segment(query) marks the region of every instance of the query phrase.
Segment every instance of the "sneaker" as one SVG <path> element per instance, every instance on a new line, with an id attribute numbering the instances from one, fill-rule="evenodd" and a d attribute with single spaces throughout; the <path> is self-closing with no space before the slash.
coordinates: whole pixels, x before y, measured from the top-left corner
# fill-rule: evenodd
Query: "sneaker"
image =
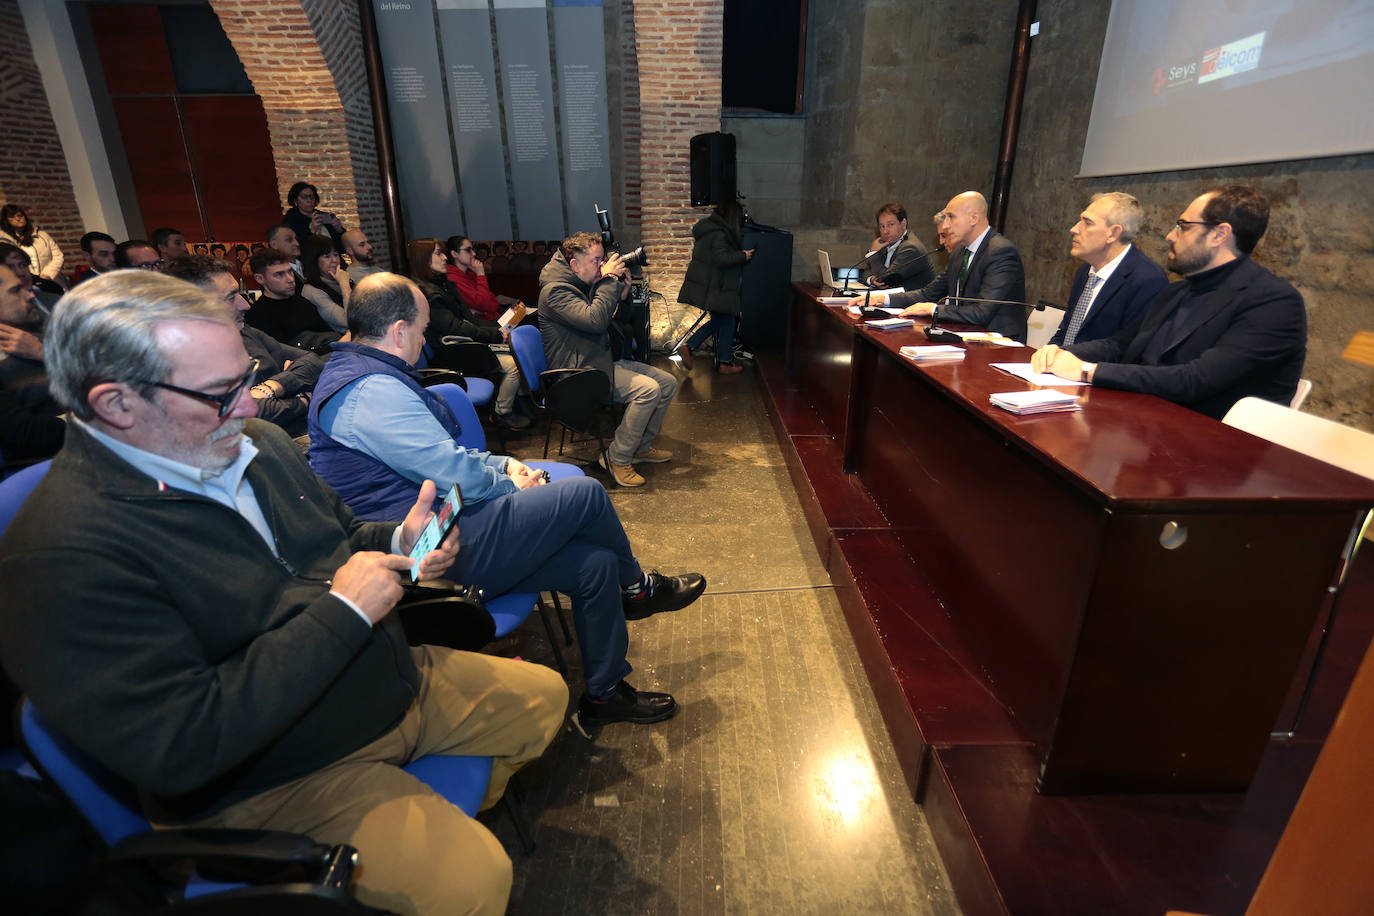
<path id="1" fill-rule="evenodd" d="M 610 475 L 616 484 L 622 487 L 633 488 L 644 486 L 647 481 L 630 465 L 616 465 L 611 463 L 606 453 L 604 451 L 598 458 L 597 464 Z"/>
<path id="2" fill-rule="evenodd" d="M 690 573 L 672 577 L 664 576 L 655 570 L 645 571 L 646 587 L 635 597 L 623 596 L 622 602 L 627 620 L 639 620 L 658 613 L 676 611 L 686 607 L 694 602 L 704 592 L 707 582 L 700 573 Z"/>
<path id="3" fill-rule="evenodd" d="M 733 363 L 720 363 L 717 367 L 717 372 L 721 374 L 736 374 L 743 371 L 743 367 Z"/>
<path id="4" fill-rule="evenodd" d="M 669 450 L 650 447 L 648 450 L 634 455 L 632 459 L 632 463 L 663 463 L 671 460 L 674 454 Z"/>
<path id="5" fill-rule="evenodd" d="M 636 690 L 625 681 L 621 681 L 612 697 L 605 701 L 593 701 L 585 693 L 579 702 L 575 716 L 580 727 L 597 727 L 616 722 L 627 722 L 646 724 L 667 720 L 677 713 L 678 706 L 671 694 Z"/>
<path id="6" fill-rule="evenodd" d="M 530 426 L 531 422 L 530 418 L 519 413 L 514 412 L 510 413 L 493 413 L 494 422 L 498 425 L 511 430 L 521 430 Z"/>
<path id="7" fill-rule="evenodd" d="M 682 365 L 689 371 L 693 368 L 693 357 L 690 348 L 684 343 L 677 348 L 675 352 L 679 357 Z"/>

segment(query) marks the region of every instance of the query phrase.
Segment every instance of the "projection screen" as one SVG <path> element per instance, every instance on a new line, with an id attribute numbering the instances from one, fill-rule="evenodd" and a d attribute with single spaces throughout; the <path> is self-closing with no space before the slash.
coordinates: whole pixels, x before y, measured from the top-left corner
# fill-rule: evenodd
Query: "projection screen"
<path id="1" fill-rule="evenodd" d="M 1081 178 L 1339 155 L 1374 150 L 1374 0 L 1113 0 L 1080 171 Z"/>

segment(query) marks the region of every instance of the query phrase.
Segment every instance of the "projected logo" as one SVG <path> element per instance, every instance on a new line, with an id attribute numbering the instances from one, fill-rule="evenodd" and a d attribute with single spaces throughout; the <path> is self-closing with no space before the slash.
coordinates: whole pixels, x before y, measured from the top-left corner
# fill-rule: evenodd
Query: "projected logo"
<path id="1" fill-rule="evenodd" d="M 1199 69 L 1199 62 L 1193 61 L 1185 64 L 1178 64 L 1165 68 L 1156 68 L 1151 79 L 1154 94 L 1158 95 L 1161 90 L 1173 89 L 1193 83 Z"/>
<path id="2" fill-rule="evenodd" d="M 1267 33 L 1263 32 L 1208 50 L 1203 56 L 1201 71 L 1196 81 L 1201 84 L 1225 78 L 1257 68 L 1259 64 L 1264 40 Z"/>

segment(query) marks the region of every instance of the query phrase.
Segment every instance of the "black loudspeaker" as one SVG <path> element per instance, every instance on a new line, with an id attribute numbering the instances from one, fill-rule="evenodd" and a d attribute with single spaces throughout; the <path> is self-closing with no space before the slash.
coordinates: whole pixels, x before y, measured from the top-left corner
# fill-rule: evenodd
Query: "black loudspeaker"
<path id="1" fill-rule="evenodd" d="M 690 186 L 691 206 L 696 207 L 715 205 L 736 198 L 736 141 L 732 134 L 717 132 L 697 135 L 690 139 Z"/>
<path id="2" fill-rule="evenodd" d="M 738 335 L 753 351 L 779 350 L 785 341 L 791 285 L 793 237 L 789 231 L 759 224 L 748 224 L 743 234 L 743 249 L 754 248 L 755 254 L 743 270 L 741 290 L 742 311 Z"/>

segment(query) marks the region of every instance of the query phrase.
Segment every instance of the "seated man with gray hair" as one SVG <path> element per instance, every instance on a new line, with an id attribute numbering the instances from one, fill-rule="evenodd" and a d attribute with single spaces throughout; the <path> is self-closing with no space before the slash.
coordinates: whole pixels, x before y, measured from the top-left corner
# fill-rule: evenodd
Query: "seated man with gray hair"
<path id="1" fill-rule="evenodd" d="M 284 431 L 254 418 L 257 408 L 248 392 L 257 370 L 225 305 L 187 282 L 153 272 L 127 271 L 96 277 L 67 294 L 47 327 L 46 350 L 52 389 L 73 415 L 62 451 L 0 539 L 0 660 L 52 726 L 102 765 L 138 787 L 145 813 L 155 824 L 303 832 L 321 844 L 353 844 L 362 854 L 355 895 L 369 905 L 403 913 L 504 912 L 513 876 L 510 860 L 492 833 L 400 767 L 435 753 L 494 757 L 483 807 L 496 803 L 516 769 L 541 754 L 563 723 L 568 694 L 560 676 L 540 665 L 428 646 L 411 648 L 392 609 L 402 595 L 401 576 L 417 566 L 409 555 L 430 515 L 436 488 L 426 481 L 401 521 L 361 522 L 312 471 Z M 442 575 L 456 558 L 457 538 L 452 535 L 417 564 L 424 578 Z"/>
<path id="2" fill-rule="evenodd" d="M 1140 323 L 1152 298 L 1168 283 L 1165 271 L 1132 244 L 1142 222 L 1143 212 L 1136 198 L 1124 192 L 1095 193 L 1070 231 L 1072 255 L 1085 263 L 1076 273 L 1068 301 L 1068 307 L 1050 343 L 1063 346 L 1111 337 L 1123 329 Z"/>
<path id="3" fill-rule="evenodd" d="M 317 385 L 310 409 L 310 464 L 362 518 L 387 518 L 414 501 L 425 480 L 433 480 L 444 491 L 456 484 L 464 501 L 459 526 L 461 551 L 449 575 L 457 581 L 482 587 L 489 595 L 557 590 L 571 596 L 587 687 L 577 712 L 580 725 L 595 726 L 624 721 L 646 724 L 669 719 L 679 708 L 670 694 L 636 690 L 624 680 L 629 674 L 627 620 L 680 609 L 694 602 L 707 587 L 703 576 L 693 573 L 672 577 L 642 570 L 604 486 L 594 479 L 577 476 L 546 485 L 544 477 L 514 458 L 467 449 L 457 443 L 462 429 L 441 395 L 420 385 L 414 367 L 421 354 L 429 311 L 428 301 L 413 280 L 384 272 L 366 277 L 355 288 L 348 310 L 351 343 L 338 343 Z"/>

